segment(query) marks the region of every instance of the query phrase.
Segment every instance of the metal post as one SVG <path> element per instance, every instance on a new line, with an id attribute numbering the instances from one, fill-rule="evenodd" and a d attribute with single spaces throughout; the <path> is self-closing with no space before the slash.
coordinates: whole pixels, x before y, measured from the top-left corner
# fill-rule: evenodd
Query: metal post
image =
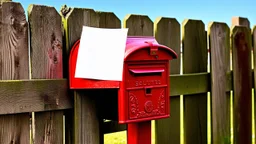
<path id="1" fill-rule="evenodd" d="M 130 144 L 151 144 L 151 121 L 147 121 L 145 122 L 135 123 L 131 123 L 127 124 L 127 143 Z"/>

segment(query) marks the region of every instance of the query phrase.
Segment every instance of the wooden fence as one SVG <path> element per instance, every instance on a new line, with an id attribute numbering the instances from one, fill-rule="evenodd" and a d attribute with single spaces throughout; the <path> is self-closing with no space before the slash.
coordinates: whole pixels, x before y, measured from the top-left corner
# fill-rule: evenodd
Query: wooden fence
<path id="1" fill-rule="evenodd" d="M 82 25 L 104 28 L 121 28 L 121 20 L 111 12 L 101 12 L 83 8 L 71 8 L 63 6 L 59 13 L 53 7 L 38 5 L 30 5 L 28 9 L 28 21 L 20 3 L 10 2 L 3 2 L 0 8 L 0 99 L 0 144 L 27 144 L 31 143 L 40 144 L 59 144 L 63 143 L 70 144 L 98 144 L 104 142 L 103 134 L 126 130 L 126 125 L 119 125 L 114 121 L 102 121 L 108 118 L 101 106 L 102 102 L 115 101 L 105 94 L 80 91 L 72 91 L 68 89 L 68 58 L 69 52 L 74 42 L 80 38 Z M 171 72 L 170 76 L 171 84 L 170 104 L 171 118 L 155 121 L 156 137 L 156 144 L 179 144 L 183 138 L 179 137 L 183 129 L 179 126 L 183 123 L 184 131 L 184 143 L 189 144 L 207 144 L 207 98 L 210 98 L 211 121 L 211 143 L 215 144 L 230 143 L 231 139 L 231 123 L 233 128 L 234 144 L 252 144 L 252 89 L 255 83 L 251 52 L 252 48 L 256 48 L 256 28 L 251 29 L 248 19 L 237 17 L 232 18 L 232 29 L 227 24 L 219 22 L 212 22 L 207 26 L 200 20 L 187 19 L 181 24 L 174 18 L 159 17 L 153 22 L 146 15 L 126 15 L 122 26 L 130 29 L 128 35 L 155 36 L 159 43 L 169 46 L 179 54 L 179 58 L 171 62 Z M 209 48 L 210 65 L 207 65 L 208 53 Z M 180 55 L 181 39 L 182 41 L 182 55 Z M 181 110 L 179 104 L 184 104 Z M 115 115 L 116 108 L 111 114 Z M 209 28 L 205 32 L 205 27 Z M 179 103 L 182 98 L 183 103 Z M 233 114 L 231 108 L 233 104 Z"/>

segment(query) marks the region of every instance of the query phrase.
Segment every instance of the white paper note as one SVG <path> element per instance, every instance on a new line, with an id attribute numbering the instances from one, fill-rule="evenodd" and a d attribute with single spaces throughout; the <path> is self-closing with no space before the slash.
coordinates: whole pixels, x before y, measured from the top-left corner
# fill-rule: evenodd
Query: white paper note
<path id="1" fill-rule="evenodd" d="M 126 43 L 128 28 L 118 29 L 97 28 L 91 27 L 83 26 L 82 34 L 81 36 L 77 59 L 75 75 L 76 78 L 85 78 L 90 79 L 107 80 L 122 81 L 123 66 Z"/>

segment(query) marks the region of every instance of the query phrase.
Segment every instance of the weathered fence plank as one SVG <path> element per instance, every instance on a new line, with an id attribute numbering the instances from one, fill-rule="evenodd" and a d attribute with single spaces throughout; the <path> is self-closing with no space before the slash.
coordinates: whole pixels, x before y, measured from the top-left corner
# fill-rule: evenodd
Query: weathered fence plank
<path id="1" fill-rule="evenodd" d="M 209 44 L 211 63 L 211 111 L 212 117 L 211 115 L 212 121 L 212 143 L 215 144 L 230 143 L 230 93 L 226 91 L 227 87 L 227 74 L 230 73 L 230 30 L 228 26 L 224 23 L 213 22 L 209 24 L 208 29 Z"/>
<path id="2" fill-rule="evenodd" d="M 255 74 L 256 70 L 256 25 L 255 25 L 252 30 L 252 40 L 253 54 L 253 62 L 254 68 L 253 72 L 254 70 L 254 75 L 251 76 L 254 76 L 254 78 L 253 82 L 254 86 L 256 85 L 256 72 Z M 256 116 L 256 108 L 255 103 L 256 105 L 255 92 L 255 87 L 252 87 L 254 88 L 254 116 Z M 254 120 L 254 124 L 256 124 L 256 120 Z"/>
<path id="3" fill-rule="evenodd" d="M 74 94 L 74 143 L 78 144 L 79 143 L 86 143 L 99 144 L 100 142 L 100 133 L 99 126 L 101 122 L 101 121 L 98 116 L 97 105 L 97 104 L 95 100 L 95 96 L 93 94 L 86 91 L 75 91 Z M 66 26 L 65 27 L 65 32 L 67 35 L 66 41 L 67 45 L 66 55 L 69 55 L 69 52 L 75 42 L 80 39 L 82 30 L 82 26 L 88 26 L 99 27 L 99 21 L 97 15 L 95 11 L 90 9 L 74 8 L 72 8 L 70 13 L 67 14 L 64 22 Z"/>
<path id="4" fill-rule="evenodd" d="M 28 48 L 28 26 L 24 12 L 24 10 L 20 3 L 4 2 L 0 8 L 0 22 L 1 20 L 0 27 L 0 80 L 7 80 L 28 79 L 29 75 Z M 0 116 L 0 144 L 7 144 L 14 143 L 18 144 L 29 143 L 29 135 L 30 137 L 29 128 L 29 117 L 30 119 L 29 113 L 20 114 Z M 8 104 L 11 100 L 13 98 L 9 96 L 7 99 L 9 99 Z"/>
<path id="5" fill-rule="evenodd" d="M 97 101 L 99 107 L 97 108 L 101 110 L 98 110 L 101 112 L 99 118 L 100 116 L 100 144 L 104 144 L 104 132 L 105 132 L 104 128 L 106 128 L 103 121 L 103 117 L 104 113 L 110 113 L 108 112 L 107 112 L 109 107 L 110 108 L 117 109 L 117 103 L 115 103 L 116 101 L 110 98 L 108 98 L 112 96 L 103 95 L 103 96 L 96 97 Z M 98 17 L 99 23 L 99 28 L 121 28 L 121 22 L 120 20 L 114 13 L 110 12 L 103 12 L 97 11 L 96 13 Z M 115 114 L 112 115 L 116 115 L 118 114 L 113 112 L 118 112 L 110 110 Z"/>
<path id="6" fill-rule="evenodd" d="M 130 14 L 125 17 L 123 23 L 124 28 L 129 28 L 128 32 L 128 36 L 153 36 L 153 23 L 149 18 L 148 16 L 142 15 L 134 15 Z M 128 140 L 129 138 L 128 139 L 129 134 L 128 133 L 127 138 Z M 129 126 L 130 125 L 127 125 L 127 129 Z"/>
<path id="7" fill-rule="evenodd" d="M 252 143 L 252 84 L 251 61 L 251 33 L 250 33 L 248 28 L 244 26 L 236 26 L 232 28 L 232 33 L 231 37 L 232 43 L 233 57 L 232 62 L 233 60 L 233 70 L 234 76 L 233 74 L 234 84 L 233 82 L 234 88 L 234 112 L 233 116 L 234 122 L 234 143 L 238 144 L 247 143 Z"/>
<path id="8" fill-rule="evenodd" d="M 183 36 L 182 40 L 183 50 L 183 73 L 185 74 L 192 73 L 207 72 L 207 41 L 205 29 L 205 26 L 203 22 L 198 20 L 184 20 L 183 23 Z M 185 144 L 203 144 L 207 143 L 207 94 L 200 94 L 195 96 L 188 95 L 184 95 L 184 122 Z M 195 81 L 195 86 L 198 83 Z"/>
<path id="9" fill-rule="evenodd" d="M 66 16 L 70 14 L 72 9 L 66 5 L 64 5 L 61 7 L 60 14 L 62 18 L 62 27 L 63 33 L 62 33 L 64 41 L 63 42 L 63 48 L 64 46 L 63 53 L 63 77 L 68 79 L 69 70 L 68 72 L 69 66 L 68 62 L 69 58 L 69 51 L 68 40 L 67 25 Z M 73 144 L 74 142 L 74 109 L 64 110 L 65 128 L 65 144 Z M 70 91 L 69 89 L 68 94 L 70 98 L 70 103 L 74 104 L 73 95 L 74 95 L 72 91 Z"/>
<path id="10" fill-rule="evenodd" d="M 232 21 L 231 25 L 234 26 L 244 26 L 248 28 L 250 28 L 250 22 L 247 18 L 241 17 L 232 17 Z"/>
<path id="11" fill-rule="evenodd" d="M 34 112 L 45 111 L 56 110 L 69 109 L 73 107 L 72 103 L 70 101 L 67 97 L 67 93 L 68 85 L 67 80 L 62 79 L 58 80 L 46 80 L 42 79 L 40 80 L 33 80 L 11 81 L 0 81 L 0 114 L 11 114 L 29 112 Z M 44 99 L 43 96 L 47 96 L 47 99 Z"/>
<path id="12" fill-rule="evenodd" d="M 161 144 L 166 143 L 180 143 L 180 97 L 181 96 L 177 95 L 170 98 L 170 113 L 171 117 L 166 119 L 157 120 L 155 121 L 156 133 L 156 143 Z M 160 17 L 155 20 L 154 25 L 154 34 L 156 39 L 159 43 L 167 46 L 174 50 L 177 54 L 178 56 L 180 52 L 180 40 L 181 36 L 180 31 L 180 25 L 179 23 L 176 19 L 172 18 L 168 18 Z M 178 57 L 178 58 L 170 62 L 170 74 L 180 74 L 180 57 Z M 170 93 L 172 90 L 172 85 L 170 85 Z"/>
<path id="13" fill-rule="evenodd" d="M 153 36 L 153 23 L 149 18 L 148 16 L 142 15 L 127 15 L 124 19 L 123 27 L 128 28 L 129 28 L 128 35 L 131 36 Z"/>
<path id="14" fill-rule="evenodd" d="M 121 22 L 119 18 L 112 12 L 106 12 L 96 11 L 97 16 L 98 14 L 99 22 L 99 28 L 121 28 Z"/>
<path id="15" fill-rule="evenodd" d="M 57 11 L 56 11 L 54 7 L 41 6 L 37 5 L 30 5 L 29 10 L 29 22 L 30 26 L 31 46 L 31 72 L 32 70 L 31 79 L 59 79 L 63 78 L 62 69 L 62 37 L 61 18 Z M 56 143 L 60 144 L 63 143 L 63 111 L 53 111 L 49 112 L 39 112 L 35 113 L 35 128 L 34 141 L 36 144 L 41 143 L 47 144 Z M 47 102 L 50 98 L 46 95 L 41 97 Z M 58 101 L 58 97 L 54 100 Z"/>

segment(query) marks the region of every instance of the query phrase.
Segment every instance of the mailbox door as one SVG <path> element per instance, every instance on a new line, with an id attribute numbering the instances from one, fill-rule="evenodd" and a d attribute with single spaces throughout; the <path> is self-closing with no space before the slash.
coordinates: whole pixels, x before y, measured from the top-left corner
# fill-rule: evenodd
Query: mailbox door
<path id="1" fill-rule="evenodd" d="M 123 110 L 126 111 L 120 114 L 125 114 L 125 123 L 132 122 L 136 122 L 148 120 L 164 118 L 169 116 L 169 90 L 168 86 L 169 80 L 169 65 L 168 61 L 156 61 L 154 62 L 129 62 L 125 64 L 125 74 L 126 80 L 124 83 L 124 90 L 123 101 L 119 101 L 119 105 L 124 105 Z"/>

